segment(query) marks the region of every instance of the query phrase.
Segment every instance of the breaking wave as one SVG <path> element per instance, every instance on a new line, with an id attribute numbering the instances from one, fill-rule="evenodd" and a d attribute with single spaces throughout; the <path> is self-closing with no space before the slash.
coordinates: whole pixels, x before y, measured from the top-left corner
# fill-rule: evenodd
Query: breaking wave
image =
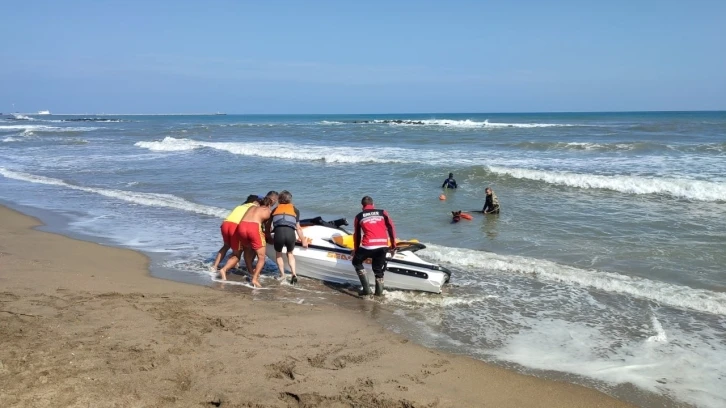
<path id="1" fill-rule="evenodd" d="M 12 114 L 13 118 L 16 120 L 35 121 L 36 119 L 25 115 L 19 114 Z"/>
<path id="2" fill-rule="evenodd" d="M 615 143 L 573 142 L 548 142 L 524 141 L 508 145 L 522 150 L 548 151 L 585 151 L 608 152 L 631 151 L 635 152 L 642 151 L 642 152 L 675 151 L 690 153 L 722 153 L 726 152 L 726 143 L 686 144 L 665 144 L 650 142 L 634 142 L 626 141 Z"/>
<path id="3" fill-rule="evenodd" d="M 125 122 L 124 120 L 112 118 L 94 118 L 90 117 L 92 118 L 73 118 L 63 119 L 60 121 L 65 122 L 87 122 L 116 123 Z"/>
<path id="4" fill-rule="evenodd" d="M 631 194 L 663 194 L 675 197 L 699 201 L 726 201 L 726 183 L 686 179 L 670 178 L 653 178 L 642 176 L 635 176 L 619 175 L 611 176 L 566 172 L 535 170 L 489 166 L 489 170 L 496 174 L 522 179 L 541 181 L 551 184 L 587 189 L 606 189 Z"/>
<path id="5" fill-rule="evenodd" d="M 0 167 L 0 175 L 12 179 L 41 184 L 57 186 L 99 195 L 128 202 L 147 206 L 171 208 L 199 214 L 222 218 L 228 214 L 228 210 L 210 206 L 203 205 L 191 202 L 170 194 L 150 193 L 137 192 L 102 188 L 96 188 L 80 186 L 67 183 L 62 180 L 21 172 L 13 171 Z"/>
<path id="6" fill-rule="evenodd" d="M 291 160 L 314 161 L 320 161 L 328 163 L 394 163 L 403 161 L 395 159 L 394 153 L 383 155 L 373 153 L 367 148 L 342 147 L 338 148 L 314 145 L 302 145 L 291 143 L 268 143 L 264 142 L 248 143 L 220 142 L 202 142 L 189 139 L 179 139 L 171 137 L 165 137 L 162 141 L 144 141 L 135 143 L 135 146 L 148 149 L 152 151 L 173 152 L 189 151 L 202 148 L 209 148 L 240 155 Z M 390 150 L 405 150 L 403 149 L 386 149 Z"/>
<path id="7" fill-rule="evenodd" d="M 85 132 L 100 129 L 96 127 L 63 127 L 40 125 L 0 125 L 0 132 L 5 133 L 21 131 L 27 135 L 38 132 L 49 133 L 78 132 Z"/>
<path id="8" fill-rule="evenodd" d="M 722 293 L 676 285 L 608 272 L 582 269 L 563 265 L 550 261 L 518 256 L 507 256 L 494 253 L 458 248 L 451 248 L 427 243 L 427 249 L 421 252 L 421 255 L 434 261 L 453 265 L 461 269 L 486 269 L 509 273 L 516 273 L 530 275 L 540 279 L 587 287 L 607 292 L 637 297 L 673 307 L 721 315 L 726 315 L 726 293 Z"/>
<path id="9" fill-rule="evenodd" d="M 585 126 L 590 125 L 567 124 L 547 123 L 504 123 L 484 121 L 462 120 L 436 119 L 379 119 L 377 120 L 330 121 L 321 121 L 320 124 L 331 125 L 356 124 L 385 124 L 393 126 L 438 126 L 452 128 L 464 128 L 468 129 L 475 128 L 537 128 L 560 127 Z"/>

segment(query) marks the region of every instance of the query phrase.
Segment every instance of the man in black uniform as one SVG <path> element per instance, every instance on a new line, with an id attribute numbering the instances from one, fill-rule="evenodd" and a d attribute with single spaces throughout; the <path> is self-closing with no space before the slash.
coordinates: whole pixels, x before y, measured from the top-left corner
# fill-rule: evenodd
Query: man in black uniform
<path id="1" fill-rule="evenodd" d="M 499 214 L 500 210 L 500 206 L 499 201 L 496 195 L 490 187 L 487 187 L 485 191 L 486 193 L 486 198 L 484 206 L 481 213 L 488 214 Z"/>
<path id="2" fill-rule="evenodd" d="M 449 188 L 454 189 L 458 188 L 456 180 L 453 177 L 453 173 L 449 173 L 449 175 L 442 185 L 442 188 Z"/>

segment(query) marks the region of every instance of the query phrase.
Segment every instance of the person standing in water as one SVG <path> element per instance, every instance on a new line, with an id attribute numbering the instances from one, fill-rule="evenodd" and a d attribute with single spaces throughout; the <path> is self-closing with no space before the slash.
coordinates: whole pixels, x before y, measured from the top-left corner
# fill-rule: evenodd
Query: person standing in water
<path id="1" fill-rule="evenodd" d="M 265 229 L 266 232 L 274 232 L 273 242 L 276 253 L 276 260 L 280 273 L 280 278 L 284 279 L 285 275 L 282 249 L 287 248 L 286 255 L 292 276 L 291 281 L 293 284 L 297 282 L 296 267 L 295 260 L 293 253 L 296 243 L 296 231 L 303 247 L 307 248 L 308 244 L 305 238 L 299 222 L 300 216 L 300 212 L 292 203 L 292 194 L 285 189 L 279 193 L 278 205 L 271 215 L 271 218 L 266 222 Z"/>
<path id="2" fill-rule="evenodd" d="M 484 206 L 481 213 L 488 214 L 499 214 L 500 210 L 500 206 L 499 201 L 496 195 L 490 187 L 487 187 L 485 191 L 486 193 L 486 198 Z"/>
<path id="3" fill-rule="evenodd" d="M 244 203 L 234 208 L 223 222 L 220 227 L 223 240 L 223 245 L 217 253 L 213 266 L 213 270 L 216 271 L 221 261 L 227 253 L 230 248 L 232 249 L 232 254 L 225 265 L 219 271 L 221 279 L 226 281 L 226 272 L 233 267 L 240 261 L 242 248 L 241 249 L 239 237 L 237 233 L 238 224 L 251 206 L 257 205 L 258 195 L 249 195 Z"/>
<path id="4" fill-rule="evenodd" d="M 245 214 L 238 226 L 237 232 L 240 236 L 241 243 L 244 248 L 244 259 L 248 272 L 252 275 L 251 283 L 256 287 L 261 287 L 259 280 L 259 276 L 264 265 L 266 257 L 266 245 L 265 234 L 262 229 L 262 225 L 271 217 L 271 208 L 274 204 L 273 199 L 268 196 L 261 201 L 259 206 L 251 207 Z M 253 271 L 252 265 L 255 255 L 258 259 L 257 263 Z"/>
<path id="5" fill-rule="evenodd" d="M 372 267 L 375 277 L 375 296 L 382 295 L 384 287 L 384 272 L 387 252 L 395 250 L 396 244 L 396 236 L 394 223 L 385 210 L 374 208 L 373 199 L 369 196 L 364 196 L 361 201 L 363 211 L 356 215 L 354 222 L 354 248 L 352 262 L 362 285 L 362 294 L 371 295 L 367 275 L 362 263 L 367 259 L 372 259 Z"/>
<path id="6" fill-rule="evenodd" d="M 447 179 L 443 181 L 442 188 L 456 189 L 458 186 L 456 181 L 453 176 L 453 173 L 449 173 L 449 175 Z"/>

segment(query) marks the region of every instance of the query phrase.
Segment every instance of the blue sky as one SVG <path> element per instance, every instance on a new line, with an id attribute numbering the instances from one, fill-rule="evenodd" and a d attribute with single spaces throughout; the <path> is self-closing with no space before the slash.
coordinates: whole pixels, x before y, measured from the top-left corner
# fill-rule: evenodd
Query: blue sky
<path id="1" fill-rule="evenodd" d="M 726 110 L 726 1 L 695 0 L 691 2 L 637 0 L 623 1 L 373 1 L 128 1 L 50 1 L 2 2 L 0 20 L 0 112 L 18 111 L 27 112 L 45 109 L 60 113 L 182 113 L 223 111 L 229 113 L 361 113 L 688 110 Z"/>

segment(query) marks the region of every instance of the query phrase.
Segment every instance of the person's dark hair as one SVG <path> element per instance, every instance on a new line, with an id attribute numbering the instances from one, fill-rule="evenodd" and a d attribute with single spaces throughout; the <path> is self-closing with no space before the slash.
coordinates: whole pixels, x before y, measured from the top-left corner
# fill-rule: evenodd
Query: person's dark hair
<path id="1" fill-rule="evenodd" d="M 269 207 L 273 205 L 274 203 L 274 201 L 269 197 L 265 197 L 261 200 L 260 204 L 261 206 L 265 206 Z"/>
<path id="2" fill-rule="evenodd" d="M 275 197 L 279 195 L 277 191 L 272 190 L 267 193 L 266 197 L 271 197 L 269 198 Z"/>
<path id="3" fill-rule="evenodd" d="M 258 201 L 258 196 L 253 194 L 254 195 L 249 195 L 244 203 L 245 204 L 253 203 Z"/>
<path id="4" fill-rule="evenodd" d="M 361 201 L 361 205 L 365 206 L 374 204 L 373 203 L 373 199 L 369 196 L 364 196 Z"/>
<path id="5" fill-rule="evenodd" d="M 292 199 L 292 195 L 289 191 L 285 190 L 284 190 L 279 193 L 278 202 L 281 204 L 288 204 L 290 203 Z"/>
<path id="6" fill-rule="evenodd" d="M 449 178 L 453 178 L 453 173 L 449 173 Z"/>

